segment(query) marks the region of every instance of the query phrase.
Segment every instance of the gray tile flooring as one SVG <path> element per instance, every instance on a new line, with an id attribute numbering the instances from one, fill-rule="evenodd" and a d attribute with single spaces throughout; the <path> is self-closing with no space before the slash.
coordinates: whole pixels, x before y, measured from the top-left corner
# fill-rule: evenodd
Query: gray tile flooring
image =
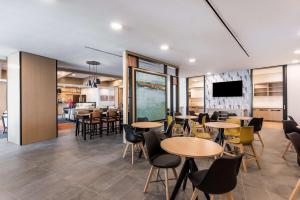
<path id="1" fill-rule="evenodd" d="M 124 146 L 121 135 L 112 135 L 85 141 L 81 138 L 77 138 L 73 135 L 74 130 L 64 130 L 60 137 L 56 139 L 48 141 L 20 147 L 9 143 L 0 143 L 0 200 L 75 200 L 79 199 L 84 200 L 119 200 L 164 199 L 165 195 L 163 185 L 159 183 L 150 184 L 148 193 L 144 194 L 143 189 L 150 165 L 143 159 L 138 159 L 132 167 L 129 154 L 125 159 L 121 159 Z M 259 152 L 262 169 L 258 170 L 254 162 L 249 164 L 248 173 L 245 173 L 241 170 L 238 180 L 238 185 L 233 193 L 236 200 L 242 199 L 249 200 L 280 200 L 287 199 L 295 184 L 300 175 L 300 169 L 296 163 L 296 154 L 292 152 L 287 155 L 284 161 L 280 156 L 286 142 L 280 129 L 271 129 L 267 128 L 262 131 L 262 136 L 265 142 L 265 148 L 262 148 L 259 142 L 255 142 L 258 154 Z M 188 187 L 185 192 L 180 192 L 177 199 L 183 200 L 190 199 L 192 193 L 190 183 L 188 183 Z M 208 159 L 197 160 L 198 168 L 207 168 L 213 160 Z M 170 191 L 173 187 L 175 181 L 171 181 Z M 204 199 L 203 196 L 199 199 Z"/>

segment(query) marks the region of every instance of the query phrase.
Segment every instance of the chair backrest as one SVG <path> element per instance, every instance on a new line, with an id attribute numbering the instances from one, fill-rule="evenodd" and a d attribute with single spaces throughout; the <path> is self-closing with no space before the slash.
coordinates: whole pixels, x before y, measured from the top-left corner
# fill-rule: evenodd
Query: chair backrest
<path id="1" fill-rule="evenodd" d="M 96 119 L 101 120 L 102 114 L 99 110 L 96 110 L 92 112 L 91 115 L 91 120 L 94 119 Z"/>
<path id="2" fill-rule="evenodd" d="M 127 141 L 131 142 L 135 142 L 137 138 L 135 134 L 134 135 L 134 131 L 132 127 L 133 126 L 127 125 L 129 124 L 125 124 L 123 125 L 125 132 L 126 135 L 125 136 Z"/>
<path id="3" fill-rule="evenodd" d="M 107 112 L 107 116 L 111 118 L 117 118 L 117 111 L 113 109 L 109 109 Z"/>
<path id="4" fill-rule="evenodd" d="M 258 132 L 261 131 L 263 123 L 263 118 L 252 118 L 248 125 L 249 126 L 254 126 L 254 132 Z"/>
<path id="5" fill-rule="evenodd" d="M 240 128 L 240 143 L 246 145 L 251 144 L 253 142 L 254 138 L 254 127 L 252 126 L 245 126 Z"/>
<path id="6" fill-rule="evenodd" d="M 289 120 L 283 120 L 283 127 L 284 133 L 287 139 L 289 139 L 289 137 L 287 135 L 290 133 L 295 132 L 300 133 L 300 129 L 297 128 L 297 123 L 295 121 Z"/>
<path id="7" fill-rule="evenodd" d="M 196 127 L 197 123 L 194 121 L 190 120 L 190 127 L 191 127 L 190 131 L 192 136 L 193 136 L 197 135 L 195 133 L 199 132 L 197 130 L 197 125 Z"/>
<path id="8" fill-rule="evenodd" d="M 137 118 L 137 122 L 148 122 L 150 120 L 146 117 L 139 117 L 141 118 Z"/>
<path id="9" fill-rule="evenodd" d="M 172 132 L 175 122 L 176 121 L 171 121 L 171 122 L 168 126 L 166 131 L 164 135 L 168 138 L 172 137 Z"/>
<path id="10" fill-rule="evenodd" d="M 169 126 L 173 121 L 173 117 L 170 115 L 168 115 L 167 118 L 167 125 Z"/>
<path id="11" fill-rule="evenodd" d="M 217 121 L 219 116 L 219 112 L 215 111 L 214 111 L 210 119 L 214 121 Z"/>
<path id="12" fill-rule="evenodd" d="M 294 118 L 293 117 L 289 115 L 288 118 L 291 120 L 296 122 Z"/>
<path id="13" fill-rule="evenodd" d="M 202 120 L 203 120 L 204 113 L 199 113 L 198 117 L 198 121 L 197 119 L 198 123 L 202 124 Z"/>
<path id="14" fill-rule="evenodd" d="M 158 155 L 164 152 L 160 145 L 160 141 L 161 141 L 156 132 L 152 131 L 147 132 L 143 133 L 146 145 L 147 150 L 150 163 L 151 163 L 154 158 Z"/>
<path id="15" fill-rule="evenodd" d="M 288 134 L 288 136 L 294 147 L 297 153 L 297 160 L 299 167 L 300 165 L 300 134 L 295 132 L 293 133 Z"/>
<path id="16" fill-rule="evenodd" d="M 210 194 L 223 194 L 231 191 L 236 187 L 237 183 L 237 176 L 239 172 L 240 166 L 242 160 L 243 154 L 234 157 L 224 156 L 215 160 L 209 169 L 201 184 L 199 188 L 203 191 Z"/>

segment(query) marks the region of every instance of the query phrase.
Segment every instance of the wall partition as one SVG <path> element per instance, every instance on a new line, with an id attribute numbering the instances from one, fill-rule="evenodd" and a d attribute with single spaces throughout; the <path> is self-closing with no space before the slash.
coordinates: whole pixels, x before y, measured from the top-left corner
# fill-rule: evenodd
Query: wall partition
<path id="1" fill-rule="evenodd" d="M 178 79 L 178 70 L 177 66 L 161 61 L 128 51 L 123 52 L 123 110 L 124 114 L 123 119 L 124 123 L 130 124 L 140 118 L 146 117 L 151 121 L 158 121 L 165 120 L 168 112 L 172 114 L 179 110 L 178 92 L 179 88 Z"/>
<path id="2" fill-rule="evenodd" d="M 187 93 L 188 91 L 187 98 L 187 113 L 191 114 L 195 114 L 202 113 L 205 111 L 205 97 L 204 99 L 205 89 L 204 84 L 205 76 L 201 76 L 197 77 L 193 77 L 187 78 Z"/>

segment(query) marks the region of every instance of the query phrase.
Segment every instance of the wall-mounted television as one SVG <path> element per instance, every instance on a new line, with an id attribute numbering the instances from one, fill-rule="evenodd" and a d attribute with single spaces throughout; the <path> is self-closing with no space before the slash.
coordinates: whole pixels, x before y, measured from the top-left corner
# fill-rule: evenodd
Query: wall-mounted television
<path id="1" fill-rule="evenodd" d="M 241 80 L 239 81 L 235 81 L 221 82 L 217 82 L 213 83 L 213 97 L 238 97 L 243 96 L 243 84 Z"/>

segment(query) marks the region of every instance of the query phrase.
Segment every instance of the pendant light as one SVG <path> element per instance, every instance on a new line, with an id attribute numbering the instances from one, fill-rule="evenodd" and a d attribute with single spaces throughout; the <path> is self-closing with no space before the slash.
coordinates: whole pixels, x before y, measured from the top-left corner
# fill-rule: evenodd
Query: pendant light
<path id="1" fill-rule="evenodd" d="M 98 86 L 101 82 L 100 79 L 96 77 L 97 73 L 97 66 L 100 65 L 100 62 L 94 61 L 87 61 L 87 63 L 89 66 L 89 72 L 91 72 L 91 67 L 93 72 L 92 80 L 90 79 L 88 80 L 87 85 L 91 87 L 92 88 L 97 88 L 97 84 Z"/>

